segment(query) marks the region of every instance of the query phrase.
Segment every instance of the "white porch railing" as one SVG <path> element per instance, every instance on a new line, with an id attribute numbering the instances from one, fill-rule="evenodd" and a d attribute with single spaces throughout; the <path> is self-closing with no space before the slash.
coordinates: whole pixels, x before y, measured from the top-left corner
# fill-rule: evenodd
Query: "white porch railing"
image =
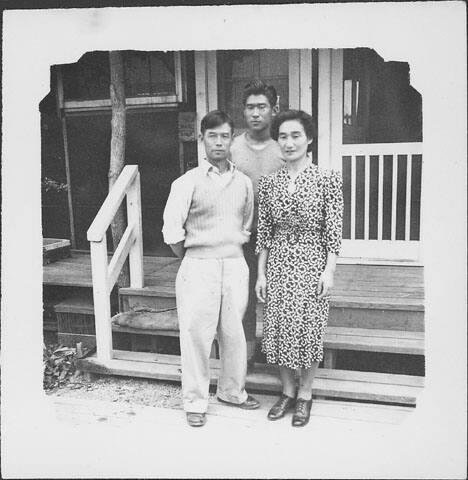
<path id="1" fill-rule="evenodd" d="M 341 153 L 344 197 L 343 240 L 343 256 L 417 260 L 419 253 L 421 207 L 422 143 L 394 143 L 388 144 L 341 145 Z"/>
<path id="2" fill-rule="evenodd" d="M 87 232 L 87 239 L 90 241 L 94 306 L 96 333 L 97 359 L 101 361 L 109 361 L 112 357 L 112 339 L 111 316 L 110 295 L 128 255 L 129 256 L 130 278 L 130 286 L 134 288 L 142 288 L 144 283 L 141 210 L 140 177 L 137 165 L 129 165 L 124 167 L 118 179 L 112 188 Z M 127 213 L 127 227 L 111 259 L 108 263 L 107 243 L 106 233 L 124 197 L 126 197 Z"/>

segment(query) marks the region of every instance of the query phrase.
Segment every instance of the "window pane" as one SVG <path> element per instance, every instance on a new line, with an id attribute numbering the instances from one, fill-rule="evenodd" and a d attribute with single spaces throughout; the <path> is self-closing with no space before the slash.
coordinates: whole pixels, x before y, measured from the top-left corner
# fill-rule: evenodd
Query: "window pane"
<path id="1" fill-rule="evenodd" d="M 140 52 L 132 51 L 130 52 L 125 52 L 125 73 L 126 93 L 127 97 L 166 95 L 175 95 L 174 52 Z"/>
<path id="2" fill-rule="evenodd" d="M 109 86 L 110 82 L 109 59 L 109 52 L 89 52 L 82 56 L 80 60 L 73 64 L 64 65 L 62 70 L 63 74 L 64 96 L 64 100 L 91 100 L 106 99 L 110 97 Z"/>
<path id="3" fill-rule="evenodd" d="M 123 51 L 126 97 L 169 95 L 175 95 L 176 90 L 174 56 L 174 52 L 153 52 Z M 76 101 L 110 99 L 110 77 L 109 52 L 88 52 L 76 64 L 64 65 L 63 70 L 64 96 L 65 100 L 72 100 Z"/>

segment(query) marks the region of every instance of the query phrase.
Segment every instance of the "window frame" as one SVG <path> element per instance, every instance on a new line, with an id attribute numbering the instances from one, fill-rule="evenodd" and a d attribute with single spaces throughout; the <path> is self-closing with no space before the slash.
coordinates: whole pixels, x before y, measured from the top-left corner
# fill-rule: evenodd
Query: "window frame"
<path id="1" fill-rule="evenodd" d="M 183 52 L 178 51 L 174 51 L 175 95 L 154 95 L 131 97 L 126 97 L 126 106 L 133 108 L 166 108 L 170 107 L 177 108 L 178 104 L 186 102 L 187 96 L 187 88 L 185 79 L 184 62 L 184 57 Z M 68 113 L 76 112 L 100 110 L 109 110 L 112 108 L 110 97 L 106 99 L 86 100 L 65 100 L 64 95 L 62 71 L 61 66 L 58 66 L 56 71 L 57 79 L 57 96 L 58 108 L 63 110 Z"/>

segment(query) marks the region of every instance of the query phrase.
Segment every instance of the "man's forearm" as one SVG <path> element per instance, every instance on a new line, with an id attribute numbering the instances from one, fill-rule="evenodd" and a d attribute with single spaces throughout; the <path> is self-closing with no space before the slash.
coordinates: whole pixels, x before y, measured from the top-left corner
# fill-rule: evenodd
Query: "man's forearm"
<path id="1" fill-rule="evenodd" d="M 181 241 L 175 244 L 169 244 L 170 247 L 174 254 L 179 258 L 183 258 L 185 253 L 184 242 L 185 241 Z"/>

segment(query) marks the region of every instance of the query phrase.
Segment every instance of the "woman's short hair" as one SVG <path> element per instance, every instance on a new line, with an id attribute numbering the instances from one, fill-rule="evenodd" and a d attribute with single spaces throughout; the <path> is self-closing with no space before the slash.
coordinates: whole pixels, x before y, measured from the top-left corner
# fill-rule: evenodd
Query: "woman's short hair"
<path id="1" fill-rule="evenodd" d="M 211 129 L 216 128 L 226 123 L 230 126 L 232 134 L 234 131 L 234 124 L 232 118 L 226 113 L 220 110 L 214 110 L 209 112 L 202 118 L 200 126 L 200 130 L 202 135 L 204 134 L 207 129 Z"/>
<path id="2" fill-rule="evenodd" d="M 309 140 L 316 138 L 316 130 L 315 123 L 312 116 L 301 110 L 286 110 L 276 115 L 273 119 L 271 127 L 271 136 L 274 140 L 278 140 L 279 133 L 279 129 L 282 123 L 291 120 L 295 120 L 302 124 L 306 135 Z"/>
<path id="3" fill-rule="evenodd" d="M 249 96 L 254 95 L 264 95 L 268 100 L 271 108 L 273 108 L 277 103 L 278 98 L 276 90 L 272 85 L 268 85 L 260 79 L 254 79 L 244 87 L 243 96 L 243 104 L 245 105 L 247 100 Z"/>

